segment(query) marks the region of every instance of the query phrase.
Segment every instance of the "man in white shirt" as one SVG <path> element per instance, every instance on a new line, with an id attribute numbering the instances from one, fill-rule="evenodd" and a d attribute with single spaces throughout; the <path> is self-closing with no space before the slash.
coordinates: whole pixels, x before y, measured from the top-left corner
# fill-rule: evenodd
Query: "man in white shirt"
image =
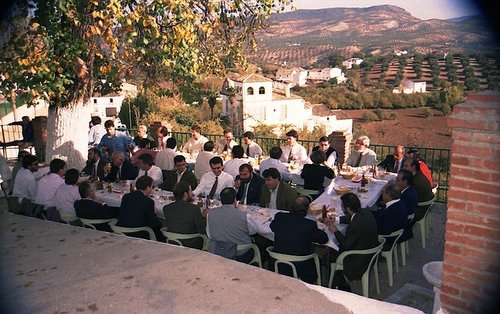
<path id="1" fill-rule="evenodd" d="M 78 219 L 75 210 L 74 205 L 75 201 L 80 200 L 81 198 L 77 185 L 79 176 L 79 171 L 76 169 L 69 169 L 65 175 L 64 184 L 59 187 L 54 196 L 51 202 L 56 208 L 59 212 L 61 217 L 64 221 L 69 222 L 74 225 Z"/>
<path id="2" fill-rule="evenodd" d="M 194 125 L 192 128 L 192 136 L 186 143 L 183 148 L 183 152 L 192 153 L 198 153 L 203 150 L 203 146 L 208 140 L 205 136 L 201 135 L 201 127 L 198 125 Z"/>
<path id="3" fill-rule="evenodd" d="M 294 130 L 290 130 L 290 131 L 286 133 L 287 141 L 287 145 L 283 149 L 283 153 L 280 159 L 283 162 L 287 162 L 296 161 L 302 164 L 306 162 L 308 158 L 306 150 L 303 146 L 297 143 L 299 137 L 298 132 Z"/>
<path id="4" fill-rule="evenodd" d="M 281 162 L 280 159 L 283 153 L 282 149 L 279 147 L 273 147 L 269 152 L 270 158 L 262 161 L 260 165 L 259 170 L 261 174 L 267 169 L 271 168 L 275 168 L 279 171 L 282 180 L 287 182 L 292 180 L 291 174 L 287 168 L 286 165 Z"/>
<path id="5" fill-rule="evenodd" d="M 175 169 L 174 158 L 177 154 L 175 150 L 176 144 L 177 146 L 176 139 L 172 137 L 171 137 L 167 139 L 166 145 L 166 149 L 159 151 L 156 155 L 155 163 L 160 169 L 165 170 L 171 170 Z"/>
<path id="6" fill-rule="evenodd" d="M 356 139 L 355 145 L 346 161 L 346 164 L 352 167 L 372 166 L 376 166 L 376 157 L 377 157 L 375 152 L 368 148 L 370 144 L 370 139 L 366 136 L 361 136 Z"/>
<path id="7" fill-rule="evenodd" d="M 243 145 L 244 151 L 248 158 L 249 157 L 262 156 L 262 149 L 258 144 L 253 141 L 254 137 L 254 133 L 250 131 L 246 131 L 243 135 Z"/>
<path id="8" fill-rule="evenodd" d="M 246 161 L 242 159 L 244 154 L 244 152 L 243 147 L 239 145 L 234 145 L 232 151 L 232 159 L 228 161 L 224 164 L 224 171 L 231 175 L 236 179 L 237 178 L 235 177 L 239 175 L 239 168 L 242 164 L 246 163 Z"/>
<path id="9" fill-rule="evenodd" d="M 160 150 L 162 150 L 166 148 L 166 143 L 169 137 L 169 133 L 168 128 L 164 126 L 160 126 L 157 130 L 156 136 L 157 134 L 157 140 L 156 147 Z"/>
<path id="10" fill-rule="evenodd" d="M 234 188 L 234 180 L 232 176 L 227 173 L 223 171 L 223 162 L 220 157 L 216 156 L 210 160 L 210 166 L 212 171 L 207 173 L 203 175 L 198 186 L 193 192 L 193 194 L 198 196 L 202 194 L 206 195 L 210 198 L 218 197 L 223 189 L 228 187 L 230 188 Z"/>
<path id="11" fill-rule="evenodd" d="M 97 146 L 100 142 L 103 135 L 107 133 L 104 127 L 101 123 L 102 122 L 100 117 L 98 116 L 92 116 L 90 122 L 92 126 L 91 127 L 89 131 L 88 138 L 88 142 L 89 146 Z"/>
<path id="12" fill-rule="evenodd" d="M 32 204 L 31 203 L 35 198 L 37 191 L 37 185 L 36 180 L 34 174 L 38 169 L 38 158 L 33 155 L 29 154 L 24 156 L 22 160 L 22 168 L 17 172 L 13 189 L 13 196 L 17 197 L 20 204 L 21 209 L 21 213 L 28 214 Z"/>
<path id="13" fill-rule="evenodd" d="M 53 206 L 52 199 L 56 193 L 60 186 L 64 184 L 64 179 L 66 162 L 60 159 L 55 158 L 51 161 L 49 166 L 50 172 L 46 175 L 40 179 L 37 185 L 37 191 L 34 203 L 43 207 L 46 208 Z"/>
<path id="14" fill-rule="evenodd" d="M 214 143 L 211 141 L 207 141 L 203 146 L 203 151 L 199 152 L 199 153 L 196 159 L 194 169 L 194 173 L 197 179 L 200 180 L 202 176 L 206 173 L 210 172 L 211 170 L 209 161 L 214 157 L 217 156 L 213 153 L 214 147 Z"/>
<path id="15" fill-rule="evenodd" d="M 138 168 L 140 169 L 137 178 L 139 178 L 145 175 L 151 177 L 153 180 L 153 185 L 157 187 L 163 182 L 163 177 L 162 170 L 158 167 L 154 165 L 153 157 L 149 154 L 145 153 L 138 157 Z"/>
<path id="16" fill-rule="evenodd" d="M 234 141 L 232 131 L 231 129 L 225 129 L 224 132 L 223 138 L 218 141 L 217 144 L 217 153 L 219 154 L 230 151 L 237 143 Z"/>

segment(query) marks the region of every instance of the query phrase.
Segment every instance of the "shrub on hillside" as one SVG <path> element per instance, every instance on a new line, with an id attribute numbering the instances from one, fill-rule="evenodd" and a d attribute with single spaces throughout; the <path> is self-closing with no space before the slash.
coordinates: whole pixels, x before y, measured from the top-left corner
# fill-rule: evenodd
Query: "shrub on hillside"
<path id="1" fill-rule="evenodd" d="M 422 113 L 425 116 L 423 117 L 428 117 L 433 116 L 433 113 L 431 109 L 426 107 L 427 108 L 423 108 Z"/>
<path id="2" fill-rule="evenodd" d="M 362 118 L 364 122 L 379 121 L 379 117 L 373 112 L 367 111 L 363 113 Z"/>
<path id="3" fill-rule="evenodd" d="M 385 116 L 385 113 L 380 109 L 375 109 L 374 111 L 373 109 L 373 113 L 378 117 L 378 120 L 384 120 Z"/>
<path id="4" fill-rule="evenodd" d="M 389 117 L 390 120 L 397 120 L 398 116 L 399 115 L 395 112 L 392 112 Z"/>

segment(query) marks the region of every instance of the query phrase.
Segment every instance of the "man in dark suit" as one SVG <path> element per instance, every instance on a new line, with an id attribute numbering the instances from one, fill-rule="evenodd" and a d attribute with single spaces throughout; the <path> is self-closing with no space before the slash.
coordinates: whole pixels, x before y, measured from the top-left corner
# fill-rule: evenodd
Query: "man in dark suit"
<path id="1" fill-rule="evenodd" d="M 146 226 L 151 228 L 154 232 L 158 241 L 164 242 L 165 238 L 160 230 L 161 226 L 161 222 L 155 213 L 155 201 L 148 196 L 151 195 L 153 182 L 152 178 L 148 176 L 140 176 L 136 182 L 136 191 L 124 195 L 121 202 L 120 211 L 117 224 L 119 226 L 132 228 L 137 227 L 142 227 Z M 146 232 L 139 232 L 133 236 L 144 238 L 147 238 Z"/>
<path id="2" fill-rule="evenodd" d="M 196 188 L 198 184 L 197 179 L 193 172 L 187 168 L 186 158 L 182 155 L 176 155 L 174 158 L 174 163 L 177 170 L 167 171 L 165 174 L 165 178 L 163 182 L 159 186 L 159 188 L 169 191 L 173 191 L 175 184 L 179 182 L 185 182 L 189 184 L 192 191 Z"/>
<path id="3" fill-rule="evenodd" d="M 434 198 L 431 185 L 429 181 L 423 174 L 420 170 L 420 164 L 417 158 L 407 159 L 404 164 L 404 169 L 410 171 L 413 175 L 413 184 L 417 192 L 418 198 L 418 202 L 424 202 L 429 201 Z M 428 208 L 428 206 L 417 207 L 415 214 L 415 221 L 418 221 L 424 217 Z"/>
<path id="4" fill-rule="evenodd" d="M 382 195 L 383 201 L 385 204 L 385 208 L 379 209 L 376 213 L 378 233 L 382 235 L 388 235 L 407 226 L 408 222 L 407 217 L 408 216 L 406 206 L 400 199 L 400 192 L 395 184 L 389 184 L 384 189 Z M 389 250 L 395 238 L 386 238 L 383 250 Z"/>
<path id="5" fill-rule="evenodd" d="M 124 153 L 120 151 L 117 151 L 112 154 L 112 166 L 108 165 L 104 169 L 105 177 L 105 181 L 112 182 L 118 180 L 135 180 L 138 174 L 138 170 L 131 162 L 127 160 Z"/>
<path id="6" fill-rule="evenodd" d="M 190 186 L 187 182 L 179 181 L 174 187 L 173 191 L 176 201 L 163 207 L 163 211 L 165 216 L 167 230 L 171 232 L 186 234 L 200 233 L 205 235 L 206 231 L 206 216 L 208 209 L 204 208 L 202 213 L 199 206 L 192 204 L 192 191 Z M 203 242 L 201 238 L 195 238 L 193 239 L 182 240 L 183 246 L 199 249 L 203 248 Z"/>
<path id="7" fill-rule="evenodd" d="M 107 164 L 105 160 L 101 158 L 101 153 L 96 147 L 91 147 L 88 151 L 88 159 L 85 166 L 81 172 L 104 181 L 105 176 L 104 169 Z"/>
<path id="8" fill-rule="evenodd" d="M 282 181 L 281 180 L 281 176 L 279 172 L 276 168 L 267 168 L 262 174 L 265 180 L 264 184 L 262 188 L 260 203 L 260 207 L 266 207 L 283 210 L 290 211 L 293 203 L 298 195 L 296 191 L 292 189 L 289 185 Z"/>
<path id="9" fill-rule="evenodd" d="M 77 217 L 87 219 L 105 219 L 114 218 L 118 217 L 119 208 L 111 207 L 108 206 L 104 203 L 98 202 L 93 199 L 95 196 L 95 192 L 87 181 L 85 181 L 79 184 L 78 188 L 81 198 L 80 200 L 75 201 L 74 206 Z M 112 232 L 110 226 L 106 223 L 102 224 L 96 224 L 95 226 L 97 230 Z"/>
<path id="10" fill-rule="evenodd" d="M 236 178 L 235 183 L 235 187 L 237 190 L 237 199 L 241 204 L 250 205 L 259 203 L 261 198 L 262 188 L 264 181 L 260 176 L 253 173 L 253 169 L 251 165 L 247 164 L 242 164 L 239 168 L 239 174 Z"/>
<path id="11" fill-rule="evenodd" d="M 404 163 L 406 159 L 405 154 L 405 149 L 402 145 L 398 145 L 394 147 L 394 153 L 390 155 L 385 156 L 387 157 L 377 166 L 384 168 L 384 169 L 393 173 L 397 173 L 400 171 L 399 170 L 403 169 Z"/>
<path id="12" fill-rule="evenodd" d="M 318 151 L 322 152 L 326 155 L 325 164 L 330 168 L 334 168 L 337 157 L 337 153 L 335 149 L 331 146 L 326 136 L 322 136 L 319 140 L 319 145 L 314 147 L 311 152 Z"/>
<path id="13" fill-rule="evenodd" d="M 313 249 L 312 242 L 316 243 L 323 244 L 328 242 L 328 236 L 324 231 L 319 230 L 315 221 L 305 218 L 309 205 L 309 200 L 303 196 L 299 196 L 295 200 L 290 213 L 285 213 L 281 212 L 276 214 L 270 225 L 271 230 L 275 233 L 273 251 L 279 253 L 294 255 L 308 255 L 313 253 Z M 314 283 L 318 277 L 313 259 L 307 261 L 294 263 L 297 269 L 298 277 L 303 281 L 309 283 Z M 280 273 L 292 276 L 290 267 L 280 267 Z"/>
<path id="14" fill-rule="evenodd" d="M 333 232 L 339 243 L 339 251 L 332 252 L 332 259 L 335 260 L 340 253 L 344 251 L 355 250 L 362 250 L 374 248 L 379 245 L 377 229 L 377 223 L 372 213 L 367 209 L 361 209 L 361 205 L 358 197 L 352 193 L 348 193 L 341 196 L 342 209 L 349 222 L 346 230 L 345 235 L 338 231 L 335 220 L 328 218 L 324 220 L 331 232 Z M 350 290 L 349 285 L 344 281 L 344 276 L 350 280 L 359 280 L 367 268 L 372 256 L 366 255 L 353 255 L 345 258 L 343 264 L 344 265 L 343 276 L 341 271 L 336 272 L 334 279 L 334 287 L 336 286 L 343 289 Z"/>
<path id="15" fill-rule="evenodd" d="M 418 206 L 418 196 L 416 190 L 413 186 L 413 174 L 407 170 L 403 169 L 398 172 L 396 179 L 396 185 L 401 192 L 400 200 L 406 205 L 408 215 L 414 214 Z M 402 235 L 399 240 L 400 243 L 405 241 L 413 237 L 412 228 L 414 224 L 414 219 L 409 220 Z"/>

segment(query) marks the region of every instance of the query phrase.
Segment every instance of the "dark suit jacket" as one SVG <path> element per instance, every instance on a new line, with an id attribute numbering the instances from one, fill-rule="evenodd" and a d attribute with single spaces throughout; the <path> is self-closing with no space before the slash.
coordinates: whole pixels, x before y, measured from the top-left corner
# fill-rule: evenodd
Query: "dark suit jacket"
<path id="1" fill-rule="evenodd" d="M 418 197 L 417 192 L 414 186 L 409 186 L 405 191 L 401 193 L 400 199 L 406 206 L 407 210 L 407 214 L 410 215 L 414 213 L 418 205 Z"/>
<path id="2" fill-rule="evenodd" d="M 248 183 L 249 185 L 248 189 L 247 194 L 246 204 L 250 204 L 259 203 L 261 198 L 262 191 L 262 187 L 264 184 L 264 179 L 258 175 L 254 173 L 250 182 Z M 237 192 L 237 199 L 238 201 L 242 200 L 244 193 L 245 188 L 245 184 L 242 183 L 239 188 Z M 236 180 L 240 179 L 239 178 L 239 174 L 237 177 L 236 175 Z"/>
<path id="3" fill-rule="evenodd" d="M 138 174 L 138 169 L 129 161 L 127 160 L 126 159 L 122 165 L 120 176 L 120 180 L 134 180 L 136 179 Z M 119 167 L 113 165 L 109 174 L 105 177 L 105 181 L 116 181 L 119 168 Z"/>
<path id="4" fill-rule="evenodd" d="M 172 170 L 164 172 L 166 173 L 165 178 L 163 182 L 159 185 L 159 188 L 163 190 L 172 191 L 174 186 L 177 182 L 177 170 Z M 198 184 L 197 179 L 194 174 L 191 170 L 187 169 L 182 176 L 180 180 L 186 182 L 190 185 L 192 190 L 196 188 Z"/>
<path id="5" fill-rule="evenodd" d="M 275 233 L 273 251 L 286 254 L 295 255 L 307 255 L 313 253 L 312 242 L 316 243 L 323 244 L 328 242 L 328 235 L 323 231 L 318 229 L 315 221 L 306 218 L 301 214 L 281 213 L 276 214 L 270 225 L 271 230 Z M 310 283 L 314 283 L 317 278 L 315 266 L 313 259 L 305 262 L 295 263 L 299 278 L 304 281 Z M 291 269 L 287 273 L 286 267 L 280 268 L 280 273 L 291 275 Z"/>
<path id="6" fill-rule="evenodd" d="M 383 161 L 377 166 L 379 166 L 387 170 L 388 171 L 393 172 L 395 171 L 393 171 L 396 159 L 395 159 L 394 155 L 390 154 L 391 155 L 387 155 Z M 404 156 L 401 162 L 400 170 L 403 169 L 403 166 L 406 159 L 406 156 Z"/>
<path id="7" fill-rule="evenodd" d="M 279 183 L 277 199 L 276 201 L 278 209 L 283 210 L 290 211 L 290 209 L 295 200 L 298 196 L 297 192 L 285 182 L 282 181 Z M 260 204 L 261 207 L 266 207 L 269 203 L 271 194 L 268 188 L 264 185 L 262 185 Z"/>
<path id="8" fill-rule="evenodd" d="M 199 233 L 206 234 L 206 219 L 201 214 L 200 207 L 182 200 L 179 200 L 167 205 L 162 208 L 165 216 L 167 231 L 185 234 Z M 203 245 L 202 239 L 198 238 L 194 239 L 184 240 L 182 242 L 184 246 L 194 248 L 201 249 Z"/>
<path id="9" fill-rule="evenodd" d="M 402 229 L 408 225 L 407 212 L 406 205 L 400 200 L 392 204 L 389 207 L 378 210 L 377 217 L 377 225 L 378 233 L 382 235 L 387 235 L 397 230 Z M 394 242 L 394 238 L 386 238 L 386 241 L 384 245 L 384 250 L 389 249 L 393 242 Z"/>
<path id="10" fill-rule="evenodd" d="M 325 155 L 326 155 L 326 159 L 328 159 L 330 155 L 334 152 L 336 152 L 336 150 L 331 146 L 330 146 Z M 319 150 L 319 146 L 315 146 L 312 150 L 313 151 L 317 151 Z"/>
<path id="11" fill-rule="evenodd" d="M 107 163 L 108 162 L 101 158 L 100 158 L 98 162 L 97 171 L 97 176 L 100 180 L 104 180 L 105 178 L 104 169 L 104 165 L 105 167 Z M 87 161 L 86 165 L 82 171 L 82 173 L 84 173 L 88 175 L 95 175 L 94 172 L 94 163 L 90 163 Z"/>
<path id="12" fill-rule="evenodd" d="M 154 208 L 155 204 L 153 200 L 141 191 L 135 191 L 124 195 L 121 202 L 120 211 L 117 224 L 118 226 L 129 227 L 140 227 L 147 226 L 153 229 L 158 239 L 164 239 L 160 231 L 161 223 L 159 219 L 155 214 Z M 137 237 L 147 237 L 141 233 L 142 234 Z"/>
<path id="13" fill-rule="evenodd" d="M 413 177 L 413 185 L 417 192 L 418 198 L 418 202 L 423 202 L 431 200 L 434 196 L 431 185 L 429 181 L 421 171 L 417 171 Z M 425 207 L 421 207 L 417 208 L 415 215 L 415 220 L 419 220 L 423 218 L 428 208 L 426 205 Z"/>
<path id="14" fill-rule="evenodd" d="M 315 164 L 305 164 L 301 173 L 301 178 L 305 179 L 304 180 L 304 188 L 312 190 L 323 191 L 324 189 L 324 179 L 327 178 L 332 179 L 336 176 L 332 169 L 328 168 L 328 167 Z"/>
<path id="15" fill-rule="evenodd" d="M 363 209 L 353 216 L 347 227 L 345 235 L 338 231 L 334 233 L 339 243 L 340 247 L 340 252 L 351 250 L 361 250 L 373 248 L 379 245 L 377 229 L 377 223 L 372 213 L 367 209 Z M 372 256 L 366 255 L 352 255 L 345 258 L 343 263 L 344 267 L 344 275 L 350 280 L 359 280 L 368 266 L 370 260 Z"/>
<path id="16" fill-rule="evenodd" d="M 83 199 L 75 201 L 74 206 L 76 214 L 79 218 L 90 219 L 105 219 L 114 218 L 118 217 L 118 208 L 109 207 L 109 206 L 98 203 L 93 200 L 89 199 Z M 103 231 L 113 232 L 106 222 L 105 224 L 99 224 L 95 225 L 96 229 Z"/>

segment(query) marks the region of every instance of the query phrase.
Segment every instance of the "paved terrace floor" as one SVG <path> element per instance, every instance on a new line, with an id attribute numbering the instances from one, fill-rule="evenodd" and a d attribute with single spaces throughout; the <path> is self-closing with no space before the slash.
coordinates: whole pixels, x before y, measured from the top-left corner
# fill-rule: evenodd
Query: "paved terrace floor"
<path id="1" fill-rule="evenodd" d="M 369 299 L 349 293 L 315 286 L 312 290 L 299 281 L 251 266 L 227 260 L 208 253 L 150 241 L 132 238 L 6 213 L 4 198 L 0 202 L 0 226 L 2 259 L 0 263 L 0 312 L 5 313 L 117 312 L 138 313 L 209 313 L 232 312 L 255 313 L 261 312 L 276 313 L 322 312 L 351 313 L 379 312 L 384 313 L 419 313 L 415 309 Z M 419 236 L 412 240 L 410 256 L 399 274 L 395 274 L 394 288 L 388 289 L 385 262 L 380 263 L 381 295 L 376 295 L 372 280 L 370 296 L 382 300 L 391 295 L 397 295 L 408 282 L 431 290 L 422 275 L 421 268 L 427 261 L 442 260 L 444 229 L 444 206 L 433 209 L 433 227 L 427 250 L 421 249 Z M 432 309 L 432 299 L 413 293 L 398 299 L 400 303 L 410 305 L 427 312 Z M 353 283 L 353 291 L 361 294 L 361 288 L 359 283 Z"/>

